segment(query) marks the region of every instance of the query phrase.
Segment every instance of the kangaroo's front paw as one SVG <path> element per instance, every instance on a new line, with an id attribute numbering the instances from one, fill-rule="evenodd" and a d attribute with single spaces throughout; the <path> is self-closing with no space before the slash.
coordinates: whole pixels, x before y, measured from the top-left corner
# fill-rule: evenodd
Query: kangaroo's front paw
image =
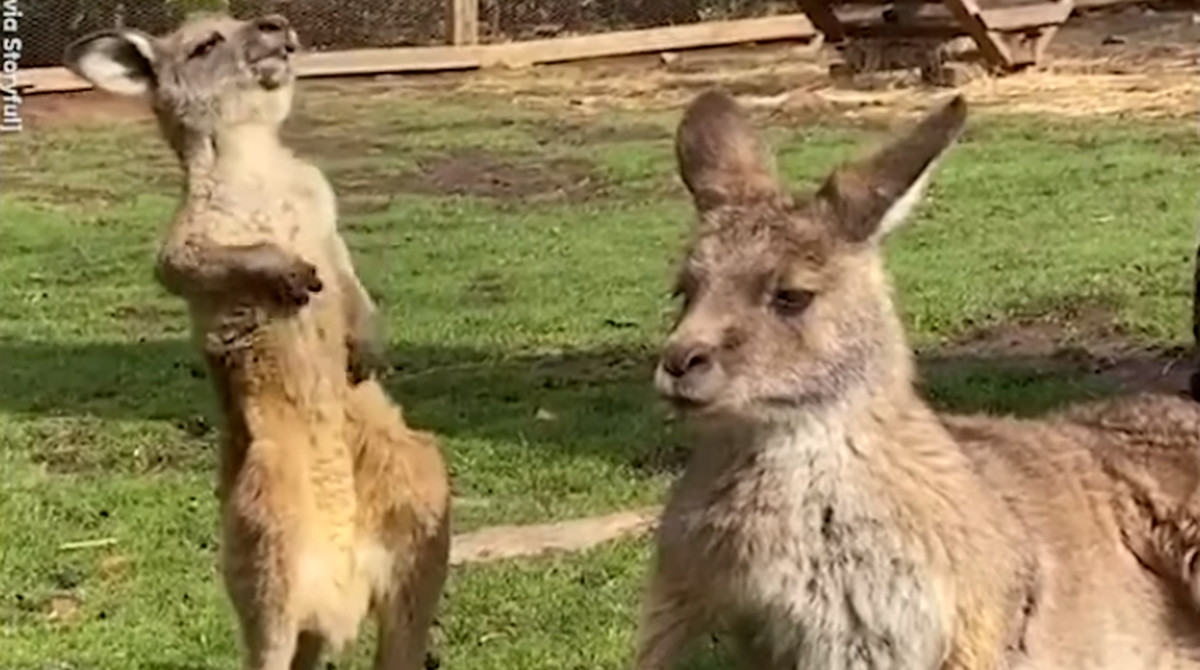
<path id="1" fill-rule="evenodd" d="M 347 363 L 347 378 L 352 385 L 360 384 L 373 376 L 380 376 L 387 368 L 387 363 L 381 350 L 374 340 L 351 337 L 347 339 L 348 358 Z"/>
<path id="2" fill-rule="evenodd" d="M 323 285 L 317 273 L 317 269 L 314 265 L 296 257 L 290 265 L 276 279 L 276 284 L 273 290 L 276 298 L 282 303 L 300 306 L 306 305 L 310 298 L 310 294 L 319 292 L 323 289 Z"/>
<path id="3" fill-rule="evenodd" d="M 252 248 L 244 258 L 244 268 L 252 289 L 278 304 L 288 306 L 302 306 L 308 303 L 311 294 L 321 292 L 323 285 L 317 274 L 317 268 L 312 264 L 274 244 L 263 244 Z"/>

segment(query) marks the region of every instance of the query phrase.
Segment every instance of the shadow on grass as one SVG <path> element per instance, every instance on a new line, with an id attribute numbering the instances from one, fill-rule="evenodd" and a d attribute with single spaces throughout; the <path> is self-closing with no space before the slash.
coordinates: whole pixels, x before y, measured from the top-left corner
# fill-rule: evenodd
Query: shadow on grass
<path id="1" fill-rule="evenodd" d="M 124 343 L 117 342 L 73 345 L 0 340 L 0 366 L 4 380 L 0 387 L 0 411 L 35 416 L 86 416 L 120 419 L 178 420 L 209 409 L 208 384 L 202 362 L 186 339 Z"/>
<path id="2" fill-rule="evenodd" d="M 514 443 L 542 449 L 555 458 L 589 456 L 649 470 L 676 467 L 683 452 L 678 431 L 652 390 L 653 351 L 624 349 L 595 350 L 540 357 L 502 357 L 498 352 L 434 347 L 399 347 L 391 356 L 396 369 L 384 383 L 403 405 L 410 424 L 449 437 Z M 201 434 L 216 424 L 207 375 L 187 340 L 67 346 L 17 342 L 0 342 L 0 365 L 6 380 L 0 387 L 0 411 L 32 418 L 71 417 L 165 421 L 191 432 L 202 416 Z M 1084 362 L 1057 357 L 964 355 L 940 357 L 935 354 L 921 357 L 922 391 L 940 410 L 960 412 L 982 411 L 1034 415 L 1070 402 L 1111 394 L 1129 386 Z M 1160 364 L 1158 358 L 1145 360 L 1146 367 Z"/>
<path id="3" fill-rule="evenodd" d="M 1076 366 L 1064 364 L 1049 357 L 1013 356 L 941 356 L 933 354 L 920 357 L 918 385 L 921 394 L 937 411 L 953 413 L 989 413 L 1033 417 L 1075 402 L 1090 400 L 1113 394 L 1120 391 L 1115 381 Z"/>

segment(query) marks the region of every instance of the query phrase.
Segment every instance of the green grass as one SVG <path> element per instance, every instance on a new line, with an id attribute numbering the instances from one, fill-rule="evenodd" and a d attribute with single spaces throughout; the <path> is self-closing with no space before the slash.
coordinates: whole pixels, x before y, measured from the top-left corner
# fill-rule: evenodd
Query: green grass
<path id="1" fill-rule="evenodd" d="M 672 169 L 671 116 L 622 112 L 598 120 L 515 109 L 498 100 L 313 92 L 288 134 L 331 175 L 344 206 L 343 225 L 365 282 L 378 297 L 390 334 L 395 371 L 387 382 L 413 424 L 437 432 L 452 464 L 458 529 L 601 513 L 660 500 L 680 453 L 681 439 L 649 388 L 652 360 L 673 313 L 667 287 L 692 214 Z M 42 130 L 5 138 L 0 221 L 0 446 L 0 668 L 200 669 L 236 667 L 235 630 L 214 569 L 214 408 L 207 379 L 189 343 L 183 307 L 152 284 L 150 269 L 158 233 L 171 216 L 178 187 L 172 158 L 145 123 Z M 1187 337 L 1194 213 L 1193 130 L 1184 125 L 978 117 L 934 185 L 916 221 L 888 242 L 889 263 L 913 342 L 927 349 L 970 328 L 1060 306 L 1104 305 L 1137 342 L 1168 345 Z M 638 588 L 649 553 L 644 542 L 624 542 L 581 555 L 455 570 L 440 618 L 442 659 L 452 668 L 622 668 L 627 664 Z M 1081 371 L 997 354 L 932 367 L 925 387 L 940 407 L 1034 413 L 1067 400 L 1107 393 L 1110 386 Z M 772 127 L 782 169 L 797 187 L 813 185 L 832 164 L 882 139 L 881 130 L 830 123 Z M 62 551 L 63 542 L 114 537 L 116 545 Z M 459 174 L 458 195 L 439 193 Z"/>

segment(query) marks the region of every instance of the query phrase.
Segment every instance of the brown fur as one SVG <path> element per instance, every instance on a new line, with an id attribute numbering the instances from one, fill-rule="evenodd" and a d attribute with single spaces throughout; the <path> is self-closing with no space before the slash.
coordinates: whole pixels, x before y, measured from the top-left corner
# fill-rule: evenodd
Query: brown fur
<path id="1" fill-rule="evenodd" d="M 282 16 L 243 21 L 214 16 L 193 19 L 161 39 L 133 31 L 106 32 L 86 37 L 68 50 L 67 63 L 102 88 L 148 98 L 187 175 L 186 194 L 161 248 L 157 276 L 170 291 L 187 301 L 196 337 L 212 371 L 225 420 L 219 472 L 223 576 L 243 629 L 246 667 L 258 670 L 315 668 L 325 646 L 336 649 L 356 637 L 361 618 L 372 609 L 381 628 L 375 668 L 414 670 L 423 666 L 429 628 L 444 583 L 448 553 L 449 497 L 447 475 L 439 449 L 430 436 L 410 429 L 371 372 L 373 305 L 359 281 L 336 224 L 334 195 L 320 171 L 295 157 L 279 140 L 278 129 L 289 112 L 295 77 L 291 61 L 297 38 Z"/>
<path id="2" fill-rule="evenodd" d="M 957 97 L 872 157 L 837 169 L 814 194 L 794 197 L 775 181 L 769 158 L 733 99 L 714 91 L 700 96 L 686 111 L 677 138 L 681 175 L 694 194 L 700 219 L 679 280 L 685 306 L 656 371 L 656 385 L 690 420 L 693 454 L 662 515 L 656 563 L 644 602 L 636 664 L 637 670 L 666 670 L 693 636 L 715 628 L 733 632 L 752 668 L 910 669 L 1095 668 L 1118 670 L 1200 668 L 1195 560 L 1200 543 L 1196 487 L 1200 474 L 1200 408 L 1179 398 L 1149 397 L 1083 406 L 1041 421 L 936 415 L 914 392 L 912 357 L 892 303 L 879 247 L 881 238 L 908 215 L 937 162 L 965 124 L 966 104 Z"/>

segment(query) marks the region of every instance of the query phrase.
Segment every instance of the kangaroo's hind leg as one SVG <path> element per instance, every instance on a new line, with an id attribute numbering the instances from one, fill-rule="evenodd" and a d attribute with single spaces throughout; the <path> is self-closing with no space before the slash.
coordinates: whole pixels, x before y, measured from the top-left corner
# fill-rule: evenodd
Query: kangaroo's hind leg
<path id="1" fill-rule="evenodd" d="M 378 670 L 419 670 L 423 668 L 430 629 L 447 575 L 450 538 L 450 493 L 447 469 L 433 436 L 410 429 L 377 382 L 369 379 L 354 387 L 347 407 L 351 439 L 354 446 L 360 508 L 367 523 L 365 531 L 388 557 L 373 580 L 372 606 L 380 628 L 374 667 Z"/>
<path id="2" fill-rule="evenodd" d="M 449 525 L 447 516 L 432 535 L 421 538 L 412 547 L 413 553 L 397 567 L 396 582 L 393 590 L 376 604 L 379 635 L 378 647 L 374 666 L 375 670 L 422 670 L 429 645 L 429 634 L 443 589 L 447 571 L 449 548 Z"/>
<path id="3" fill-rule="evenodd" d="M 296 654 L 301 627 L 295 601 L 297 583 L 291 569 L 297 550 L 296 537 L 287 521 L 289 500 L 286 491 L 292 490 L 295 474 L 289 464 L 289 450 L 275 440 L 258 440 L 248 447 L 243 461 L 223 494 L 221 533 L 221 570 L 225 586 L 239 621 L 245 650 L 245 667 L 249 670 L 289 670 Z"/>
<path id="4" fill-rule="evenodd" d="M 244 648 L 244 670 L 293 670 L 293 661 L 296 656 L 299 631 L 295 622 L 290 620 L 285 613 L 264 603 L 249 592 L 248 585 L 234 581 L 229 584 L 229 591 L 239 620 Z"/>

